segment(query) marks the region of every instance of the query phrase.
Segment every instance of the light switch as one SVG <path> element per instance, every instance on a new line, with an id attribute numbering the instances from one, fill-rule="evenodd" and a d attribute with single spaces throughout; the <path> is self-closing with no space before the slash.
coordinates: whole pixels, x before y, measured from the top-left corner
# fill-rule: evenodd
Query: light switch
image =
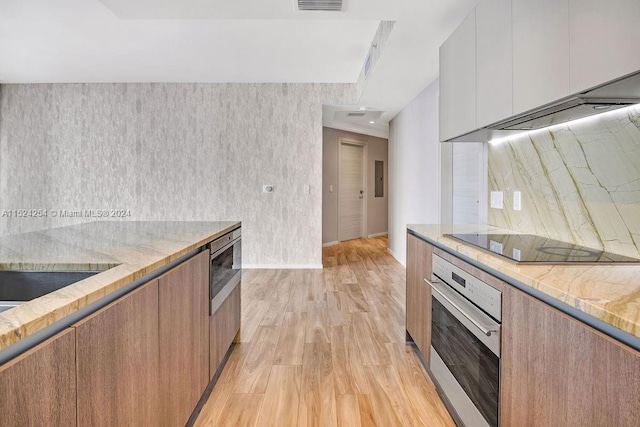
<path id="1" fill-rule="evenodd" d="M 332 193 L 333 191 L 333 185 L 329 185 L 329 192 Z"/>
<path id="2" fill-rule="evenodd" d="M 519 191 L 514 191 L 513 196 L 513 209 L 516 211 L 520 211 L 521 209 L 521 192 Z"/>
<path id="3" fill-rule="evenodd" d="M 501 191 L 492 191 L 490 194 L 490 204 L 491 208 L 499 209 L 503 209 L 503 192 Z"/>
<path id="4" fill-rule="evenodd" d="M 310 194 L 310 185 L 304 185 L 303 190 L 305 195 L 306 194 Z"/>

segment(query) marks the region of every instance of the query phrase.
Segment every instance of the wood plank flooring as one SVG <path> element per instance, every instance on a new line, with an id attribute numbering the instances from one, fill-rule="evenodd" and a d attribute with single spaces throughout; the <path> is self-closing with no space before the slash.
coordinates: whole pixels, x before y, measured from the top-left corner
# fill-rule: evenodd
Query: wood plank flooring
<path id="1" fill-rule="evenodd" d="M 196 422 L 196 426 L 434 426 L 455 426 L 411 346 L 405 345 L 405 269 L 386 252 L 387 238 L 353 240 L 323 249 L 324 270 L 247 270 L 243 272 L 241 337 Z"/>

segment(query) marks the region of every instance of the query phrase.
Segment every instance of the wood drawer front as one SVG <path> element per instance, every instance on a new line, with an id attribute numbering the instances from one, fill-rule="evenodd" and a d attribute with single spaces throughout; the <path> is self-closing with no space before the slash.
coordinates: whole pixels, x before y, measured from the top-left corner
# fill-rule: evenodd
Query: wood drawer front
<path id="1" fill-rule="evenodd" d="M 210 365 L 209 376 L 211 380 L 216 372 L 226 353 L 233 342 L 240 328 L 241 316 L 241 283 L 239 283 L 210 319 Z"/>
<path id="2" fill-rule="evenodd" d="M 433 246 L 408 233 L 407 240 L 406 298 L 406 329 L 427 362 L 429 362 L 431 334 L 431 287 L 423 279 L 431 280 L 431 266 Z"/>
<path id="3" fill-rule="evenodd" d="M 70 327 L 0 367 L 0 426 L 76 426 L 76 418 L 75 329 Z"/>
<path id="4" fill-rule="evenodd" d="M 168 272 L 159 278 L 159 324 L 161 408 L 160 406 L 162 425 L 168 426 L 185 425 L 209 382 L 209 317 L 208 313 L 209 295 L 209 251 L 203 251 Z"/>
<path id="5" fill-rule="evenodd" d="M 155 280 L 138 288 L 75 325 L 77 342 L 76 349 L 76 366 L 78 389 L 78 426 L 149 425 L 159 425 L 159 388 L 158 291 L 158 281 Z"/>
<path id="6" fill-rule="evenodd" d="M 599 332 L 514 288 L 508 287 L 503 293 L 503 298 L 501 402 L 501 418 L 503 426 L 618 426 L 640 426 L 640 353 L 615 341 Z"/>

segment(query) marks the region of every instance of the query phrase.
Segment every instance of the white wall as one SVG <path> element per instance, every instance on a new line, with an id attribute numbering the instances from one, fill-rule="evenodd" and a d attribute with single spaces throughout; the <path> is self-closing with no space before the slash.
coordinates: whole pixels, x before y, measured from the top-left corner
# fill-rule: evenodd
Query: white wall
<path id="1" fill-rule="evenodd" d="M 127 220 L 243 220 L 243 261 L 247 266 L 321 267 L 322 246 L 322 104 L 353 103 L 356 96 L 356 84 L 42 84 L 38 85 L 2 85 L 0 95 L 0 209 L 129 209 L 132 215 Z M 0 218 L 0 236 L 86 221 L 90 218 L 49 218 Z M 262 194 L 263 183 L 276 186 L 273 194 Z M 311 194 L 303 194 L 303 185 L 311 185 Z"/>
<path id="2" fill-rule="evenodd" d="M 334 243 L 338 241 L 338 161 L 339 139 L 344 138 L 365 144 L 367 148 L 366 175 L 367 223 L 367 236 L 384 234 L 388 232 L 388 140 L 367 135 L 324 127 L 323 134 L 323 243 Z M 375 160 L 380 160 L 384 162 L 384 188 L 383 197 L 375 197 Z M 329 185 L 333 186 L 333 192 L 329 191 Z"/>
<path id="3" fill-rule="evenodd" d="M 389 252 L 405 266 L 406 254 L 406 225 L 412 223 L 435 224 L 440 222 L 440 145 L 438 131 L 438 105 L 439 83 L 437 79 L 426 88 L 400 113 L 390 122 L 389 155 Z"/>

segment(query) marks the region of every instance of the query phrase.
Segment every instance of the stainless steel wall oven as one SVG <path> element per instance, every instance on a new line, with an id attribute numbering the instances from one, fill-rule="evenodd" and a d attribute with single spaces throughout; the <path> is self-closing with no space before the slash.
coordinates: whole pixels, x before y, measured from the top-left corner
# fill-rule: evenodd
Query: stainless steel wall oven
<path id="1" fill-rule="evenodd" d="M 241 278 L 241 229 L 238 228 L 230 232 L 215 240 L 209 244 L 210 254 L 210 315 L 214 314 L 221 305 L 240 282 Z"/>
<path id="2" fill-rule="evenodd" d="M 426 279 L 432 289 L 432 338 L 430 352 L 430 371 L 449 409 L 456 421 L 468 427 L 477 426 L 498 426 L 499 417 L 498 413 L 500 374 L 501 292 L 435 254 L 433 258 L 433 274 L 430 282 Z"/>

